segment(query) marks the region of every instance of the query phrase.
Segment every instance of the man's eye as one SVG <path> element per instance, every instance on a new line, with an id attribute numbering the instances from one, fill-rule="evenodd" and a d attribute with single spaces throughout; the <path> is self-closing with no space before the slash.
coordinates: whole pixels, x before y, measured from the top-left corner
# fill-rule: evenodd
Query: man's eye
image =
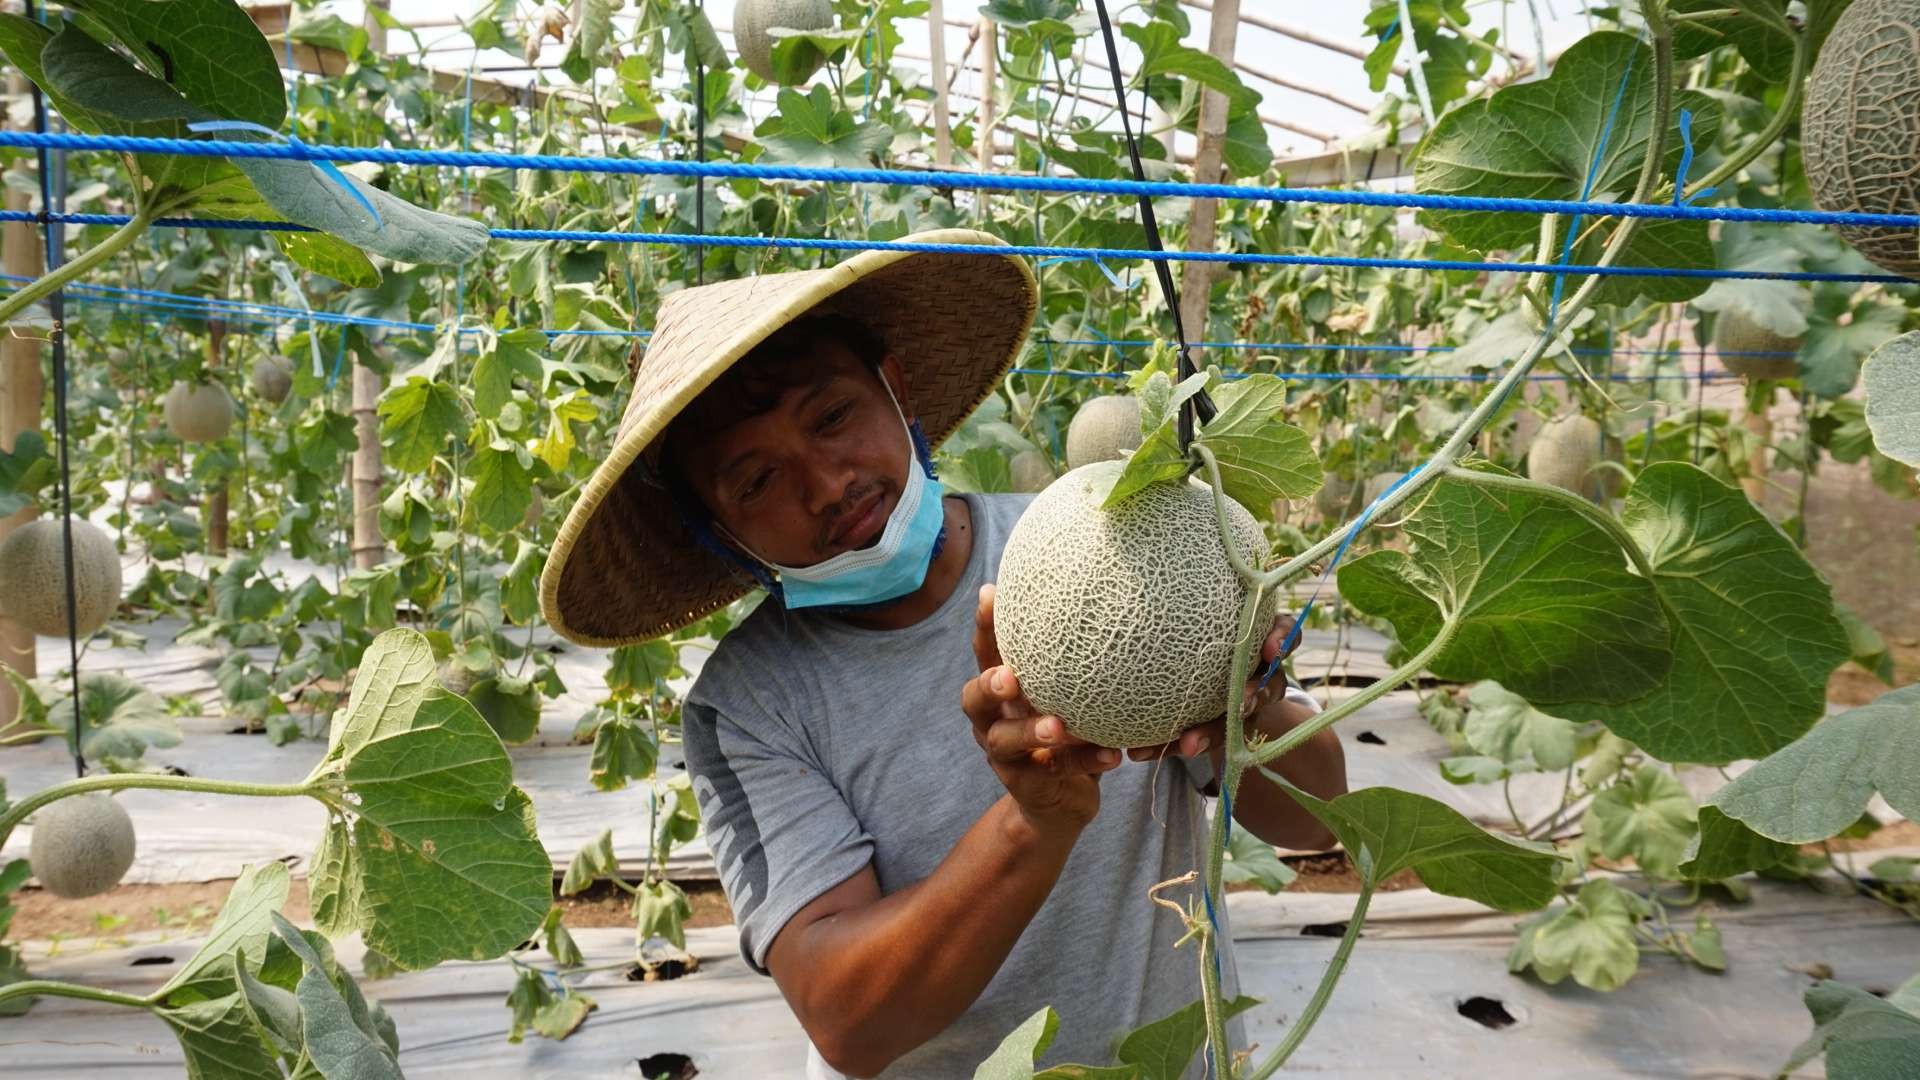
<path id="1" fill-rule="evenodd" d="M 747 501 L 756 497 L 766 488 L 770 475 L 770 471 L 763 471 L 755 476 L 742 490 L 739 497 L 743 501 Z"/>
<path id="2" fill-rule="evenodd" d="M 843 403 L 830 410 L 822 416 L 820 424 L 821 431 L 832 428 L 842 421 L 851 411 L 851 404 Z"/>

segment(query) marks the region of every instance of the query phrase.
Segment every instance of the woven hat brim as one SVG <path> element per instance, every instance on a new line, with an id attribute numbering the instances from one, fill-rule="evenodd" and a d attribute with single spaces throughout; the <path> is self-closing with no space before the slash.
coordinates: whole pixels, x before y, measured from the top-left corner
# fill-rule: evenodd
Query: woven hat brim
<path id="1" fill-rule="evenodd" d="M 779 328 L 808 313 L 840 312 L 857 317 L 875 331 L 903 364 L 910 404 L 929 440 L 937 447 L 990 394 L 1021 352 L 1037 310 L 1037 288 L 1031 269 L 1019 257 L 937 252 L 868 251 L 828 268 L 743 278 L 673 293 L 662 303 L 612 450 L 595 471 L 565 519 L 541 576 L 540 601 L 546 621 L 563 637 L 586 646 L 611 647 L 651 640 L 697 621 L 745 594 L 753 585 L 739 569 L 696 543 L 662 487 L 634 466 L 675 417 L 732 364 Z M 955 229 L 909 236 L 910 241 L 940 244 L 1002 244 L 989 234 Z"/>

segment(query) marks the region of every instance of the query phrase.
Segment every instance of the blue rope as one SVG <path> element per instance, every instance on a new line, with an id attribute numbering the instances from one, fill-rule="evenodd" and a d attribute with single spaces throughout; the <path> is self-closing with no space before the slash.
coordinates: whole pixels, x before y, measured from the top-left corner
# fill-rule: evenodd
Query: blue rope
<path id="1" fill-rule="evenodd" d="M 1334 205 L 1359 205 L 1429 210 L 1572 214 L 1686 220 L 1713 220 L 1909 228 L 1920 226 L 1920 214 L 1884 214 L 1739 207 L 1708 207 L 1251 186 L 1014 175 L 943 170 L 855 169 L 587 156 L 543 155 L 262 142 L 0 131 L 0 146 L 168 154 L 455 167 L 837 183 L 857 183 L 1005 191 L 1043 191 L 1126 196 L 1152 196 Z"/>
<path id="2" fill-rule="evenodd" d="M 1412 353 L 1456 351 L 1460 346 L 1389 344 L 1362 344 L 1275 342 L 1215 342 L 1191 342 L 1192 347 L 1262 351 Z M 1144 339 L 1116 339 L 1097 336 L 1093 339 L 1050 339 L 1051 344 L 1066 346 L 1111 347 L 1150 347 L 1158 342 Z M 1672 355 L 1671 350 L 1636 348 L 1614 348 L 1580 347 L 1569 350 L 1576 354 L 1626 356 L 1642 355 L 1655 356 Z M 1792 356 L 1798 353 L 1790 351 L 1720 351 L 1720 356 Z M 1098 335 L 1098 331 L 1089 328 L 1088 332 Z"/>
<path id="3" fill-rule="evenodd" d="M 1498 381 L 1502 376 L 1498 373 L 1444 374 L 1416 374 L 1361 372 L 1260 372 L 1222 371 L 1222 377 L 1229 380 L 1243 379 L 1255 374 L 1271 374 L 1284 381 L 1361 382 L 1442 382 L 1480 383 Z M 1125 379 L 1131 377 L 1130 371 L 1103 371 L 1016 367 L 1009 373 L 1040 376 L 1056 375 L 1080 379 Z M 1617 375 L 1598 377 L 1601 381 L 1632 382 L 1648 379 L 1685 381 L 1699 376 L 1680 373 L 1643 376 Z M 1554 374 L 1529 374 L 1525 381 L 1545 382 L 1586 381 L 1582 377 Z M 1709 380 L 1741 378 L 1738 374 L 1728 371 L 1710 371 L 1705 375 Z"/>
<path id="4" fill-rule="evenodd" d="M 1522 262 L 1376 258 L 1253 253 L 1166 251 L 1038 245 L 986 244 L 942 244 L 902 241 L 577 230 L 495 229 L 488 230 L 492 238 L 513 241 L 558 241 L 805 250 L 872 251 L 971 255 L 1127 259 L 1377 269 L 1569 274 L 1607 277 L 1865 283 L 1912 286 L 1913 280 L 1896 275 L 1700 268 L 1631 267 Z M 179 218 L 160 218 L 152 226 L 246 231 L 311 232 L 310 228 L 286 222 Z M 46 220 L 79 224 L 121 226 L 131 220 L 128 215 L 70 213 L 46 215 Z M 28 211 L 0 211 L 0 221 L 42 221 L 42 216 Z"/>

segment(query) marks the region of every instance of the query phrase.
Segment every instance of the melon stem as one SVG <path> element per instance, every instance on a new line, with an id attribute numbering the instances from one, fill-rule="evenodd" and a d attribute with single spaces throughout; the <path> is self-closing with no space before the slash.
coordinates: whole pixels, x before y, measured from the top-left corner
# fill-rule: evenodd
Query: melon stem
<path id="1" fill-rule="evenodd" d="M 111 773 L 79 778 L 48 787 L 23 798 L 0 814 L 0 844 L 4 844 L 15 827 L 40 808 L 59 799 L 88 792 L 138 788 L 144 788 L 243 796 L 269 797 L 318 796 L 316 789 L 308 783 L 288 784 L 263 784 L 164 774 L 130 773 Z"/>
<path id="2" fill-rule="evenodd" d="M 0 1005 L 15 998 L 60 997 L 80 999 L 149 1010 L 153 1004 L 146 998 L 88 986 L 49 980 L 24 980 L 0 986 Z"/>
<path id="3" fill-rule="evenodd" d="M 1303 1041 L 1325 1009 L 1350 957 L 1363 925 L 1376 885 L 1375 876 L 1371 869 L 1371 860 L 1364 848 L 1357 859 L 1364 864 L 1361 887 L 1344 933 L 1309 1001 L 1269 1058 L 1247 1076 L 1245 1080 L 1264 1080 L 1279 1070 Z"/>

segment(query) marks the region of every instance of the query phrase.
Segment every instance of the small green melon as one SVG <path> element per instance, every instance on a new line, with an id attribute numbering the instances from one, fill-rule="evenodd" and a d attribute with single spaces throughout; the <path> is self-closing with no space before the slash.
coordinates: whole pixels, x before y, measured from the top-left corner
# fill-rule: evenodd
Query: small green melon
<path id="1" fill-rule="evenodd" d="M 278 405 L 286 399 L 292 388 L 293 372 L 291 363 L 282 357 L 269 355 L 259 358 L 254 364 L 251 374 L 251 385 L 256 396 L 271 404 Z"/>
<path id="2" fill-rule="evenodd" d="M 178 382 L 166 394 L 163 403 L 163 412 L 169 429 L 176 438 L 189 443 L 204 443 L 216 441 L 226 436 L 231 428 L 235 414 L 234 403 L 224 387 L 216 383 L 201 384 Z"/>
<path id="3" fill-rule="evenodd" d="M 1099 505 L 1124 465 L 1108 460 L 1069 471 L 1035 498 L 1016 524 L 1002 552 L 995 603 L 995 631 L 1001 655 L 1020 680 L 1024 694 L 1038 710 L 1060 716 L 1071 733 L 1097 745 L 1122 748 L 1156 745 L 1223 714 L 1246 587 L 1222 549 L 1211 489 L 1195 480 L 1154 483 L 1108 510 Z M 1267 551 L 1263 530 L 1251 514 L 1230 499 L 1227 504 L 1235 544 L 1246 561 L 1258 567 Z M 1270 593 L 1256 619 L 1263 633 L 1273 618 L 1277 595 Z"/>
<path id="4" fill-rule="evenodd" d="M 115 887 L 135 860 L 136 842 L 134 826 L 126 810 L 106 793 L 99 792 L 61 798 L 35 813 L 28 859 L 33 872 L 42 885 L 57 896 L 70 899 L 96 896 Z"/>
<path id="5" fill-rule="evenodd" d="M 1065 444 L 1066 461 L 1069 469 L 1076 469 L 1095 462 L 1120 459 L 1123 451 L 1138 449 L 1143 440 L 1139 400 L 1133 396 L 1096 396 L 1082 404 L 1069 424 Z"/>
<path id="6" fill-rule="evenodd" d="M 1012 491 L 1024 493 L 1042 491 L 1055 480 L 1055 475 L 1052 466 L 1038 450 L 1028 449 L 1015 453 L 1010 463 Z"/>
<path id="7" fill-rule="evenodd" d="M 1609 498 L 1618 490 L 1618 475 L 1611 470 L 1597 470 L 1603 456 L 1603 430 L 1596 421 L 1583 415 L 1569 414 L 1547 422 L 1535 437 L 1527 452 L 1527 475 L 1531 479 L 1589 497 Z M 1605 439 L 1604 449 L 1608 458 L 1618 454 L 1618 441 L 1609 437 Z"/>
<path id="8" fill-rule="evenodd" d="M 1728 311 L 1721 314 L 1715 323 L 1714 344 L 1721 363 L 1726 369 L 1747 379 L 1782 379 L 1795 377 L 1799 372 L 1796 354 L 1804 341 L 1804 335 L 1792 337 L 1782 336 L 1736 312 Z M 1750 355 L 1762 353 L 1786 353 L 1791 355 Z"/>
<path id="9" fill-rule="evenodd" d="M 63 523 L 58 518 L 44 518 L 24 524 L 0 542 L 0 611 L 37 635 L 63 637 L 68 633 Z M 72 523 L 75 576 L 75 620 L 77 634 L 83 640 L 101 629 L 117 610 L 121 599 L 122 577 L 121 559 L 112 539 L 97 526 L 76 518 Z"/>
<path id="10" fill-rule="evenodd" d="M 733 33 L 740 61 L 751 71 L 769 82 L 779 82 L 772 61 L 772 52 L 777 40 L 769 32 L 773 27 L 804 31 L 831 30 L 835 24 L 831 0 L 739 0 L 733 12 Z M 796 74 L 792 84 L 804 83 L 825 62 L 826 56 L 816 53 L 817 59 L 810 70 Z"/>

